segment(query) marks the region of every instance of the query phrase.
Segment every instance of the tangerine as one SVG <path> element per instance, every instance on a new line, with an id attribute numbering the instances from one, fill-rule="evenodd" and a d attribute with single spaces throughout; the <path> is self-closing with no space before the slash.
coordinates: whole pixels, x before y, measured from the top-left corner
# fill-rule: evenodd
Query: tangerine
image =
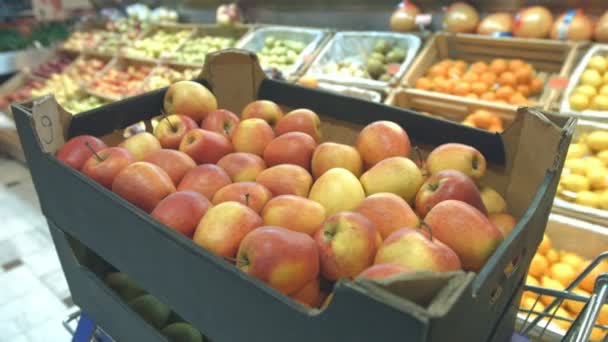
<path id="1" fill-rule="evenodd" d="M 490 64 L 489 69 L 496 74 L 500 74 L 503 72 L 507 71 L 508 67 L 508 62 L 504 59 L 494 59 Z"/>

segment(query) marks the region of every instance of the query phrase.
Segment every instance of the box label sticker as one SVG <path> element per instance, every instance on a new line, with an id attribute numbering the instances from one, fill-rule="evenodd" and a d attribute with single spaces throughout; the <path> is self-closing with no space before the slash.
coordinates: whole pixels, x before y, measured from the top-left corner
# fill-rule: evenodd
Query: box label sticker
<path id="1" fill-rule="evenodd" d="M 57 103 L 52 95 L 49 95 L 34 101 L 32 113 L 34 123 L 34 127 L 39 141 L 42 148 L 45 152 L 54 154 L 65 142 L 62 122 L 61 117 Z"/>

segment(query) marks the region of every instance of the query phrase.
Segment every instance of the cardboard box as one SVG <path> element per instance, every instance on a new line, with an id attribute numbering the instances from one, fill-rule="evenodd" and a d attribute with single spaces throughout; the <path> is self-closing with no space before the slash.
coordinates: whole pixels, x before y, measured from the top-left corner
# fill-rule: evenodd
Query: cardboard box
<path id="1" fill-rule="evenodd" d="M 480 61 L 490 62 L 494 58 L 514 59 L 519 58 L 532 65 L 537 71 L 538 76 L 545 84 L 543 91 L 538 97 L 531 98 L 539 108 L 546 109 L 559 97 L 559 90 L 552 89 L 548 84 L 548 80 L 553 76 L 568 77 L 573 68 L 578 52 L 576 43 L 542 39 L 500 38 L 479 35 L 465 34 L 436 33 L 427 43 L 406 73 L 401 84 L 407 87 L 414 87 L 417 80 L 424 75 L 431 66 L 446 58 L 461 59 L 469 63 Z M 447 98 L 462 98 L 471 103 L 493 103 L 487 101 L 465 98 L 453 95 L 438 93 Z M 517 106 L 510 105 L 515 109 Z"/>
<path id="2" fill-rule="evenodd" d="M 185 237 L 165 227 L 137 208 L 56 159 L 52 154 L 65 138 L 85 133 L 106 137 L 131 124 L 159 115 L 165 89 L 126 99 L 74 117 L 59 115 L 49 100 L 13 105 L 16 121 L 44 214 L 53 227 L 75 246 L 86 247 L 117 269 L 127 273 L 146 290 L 157 297 L 215 341 L 387 341 L 407 339 L 413 341 L 462 341 L 505 340 L 513 327 L 516 305 L 530 261 L 542 236 L 576 119 L 549 117 L 536 110 L 524 108 L 510 129 L 502 137 L 410 111 L 266 79 L 252 55 L 238 50 L 209 56 L 203 72 L 203 80 L 217 96 L 219 106 L 238 113 L 252 99 L 269 99 L 289 108 L 308 107 L 324 117 L 322 130 L 326 139 L 352 144 L 362 126 L 377 120 L 392 120 L 406 128 L 413 140 L 424 146 L 456 141 L 474 146 L 482 151 L 492 166 L 485 181 L 503 193 L 519 221 L 512 234 L 502 243 L 478 274 L 459 272 L 444 274 L 424 272 L 406 275 L 392 282 L 340 281 L 335 285 L 333 302 L 324 310 L 309 310 L 238 270 L 228 262 L 199 247 Z M 67 276 L 76 303 L 88 311 L 117 340 L 133 340 L 131 320 L 120 320 L 124 312 L 116 313 L 115 302 L 110 302 L 95 270 L 85 265 L 79 268 L 81 277 Z M 60 253 L 63 262 L 73 262 L 73 253 Z M 59 250 L 63 242 L 55 240 Z M 155 340 L 147 334 L 143 340 Z"/>

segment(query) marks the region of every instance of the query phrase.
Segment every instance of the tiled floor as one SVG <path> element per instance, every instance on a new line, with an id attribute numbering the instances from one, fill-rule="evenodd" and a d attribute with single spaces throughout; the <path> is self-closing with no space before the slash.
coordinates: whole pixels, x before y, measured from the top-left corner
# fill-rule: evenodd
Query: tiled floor
<path id="1" fill-rule="evenodd" d="M 62 326 L 61 322 L 69 313 L 75 310 L 71 303 L 70 293 L 57 256 L 53 246 L 48 228 L 40 210 L 34 187 L 27 169 L 20 163 L 10 160 L 0 158 L 0 342 L 59 342 L 70 341 L 71 337 Z"/>

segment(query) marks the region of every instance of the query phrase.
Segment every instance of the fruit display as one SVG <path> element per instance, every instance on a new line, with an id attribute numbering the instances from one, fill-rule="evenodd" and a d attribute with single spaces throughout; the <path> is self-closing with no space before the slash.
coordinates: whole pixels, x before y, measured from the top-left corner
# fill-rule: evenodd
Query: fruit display
<path id="1" fill-rule="evenodd" d="M 478 128 L 484 129 L 493 132 L 501 133 L 504 130 L 503 125 L 503 121 L 499 115 L 488 110 L 479 109 L 466 116 L 466 118 L 461 122 L 465 125 Z"/>
<path id="2" fill-rule="evenodd" d="M 608 172 L 606 166 L 608 163 L 608 131 L 600 130 L 595 130 L 582 135 L 574 142 L 570 145 L 558 188 L 557 195 L 563 199 L 581 205 L 593 208 L 608 209 L 608 194 L 606 191 L 608 188 Z"/>
<path id="3" fill-rule="evenodd" d="M 107 60 L 101 58 L 93 57 L 82 57 L 77 59 L 76 59 L 69 69 L 66 70 L 65 74 L 71 78 L 78 81 L 79 83 L 84 84 L 92 81 L 95 76 L 107 65 Z"/>
<path id="4" fill-rule="evenodd" d="M 556 290 L 563 290 L 589 265 L 590 261 L 574 253 L 554 248 L 550 237 L 545 234 L 541 243 L 532 260 L 526 279 L 526 284 Z M 581 314 L 585 303 L 573 300 L 566 300 L 555 312 L 556 317 L 550 323 L 564 331 L 569 329 L 572 323 L 568 321 L 556 319 L 559 317 L 574 320 Z M 594 290 L 596 279 L 600 273 L 608 272 L 608 264 L 600 263 L 571 292 L 589 298 Z M 552 296 L 539 296 L 531 292 L 523 292 L 520 308 L 541 312 L 556 298 Z M 591 341 L 602 341 L 607 332 L 599 328 L 593 328 L 590 338 Z M 599 313 L 597 323 L 604 325 L 608 324 L 608 306 L 604 305 Z"/>
<path id="5" fill-rule="evenodd" d="M 553 16 L 549 10 L 542 6 L 532 6 L 523 9 L 516 14 L 515 19 L 513 34 L 515 37 L 524 38 L 545 38 L 549 36 L 553 22 Z"/>
<path id="6" fill-rule="evenodd" d="M 562 104 L 562 109 L 566 111 L 572 110 L 579 111 L 585 111 L 608 112 L 608 55 L 607 50 L 600 50 L 588 59 L 584 69 L 580 71 L 580 76 L 578 79 L 574 78 L 575 86 L 570 92 L 568 99 L 569 108 L 565 108 Z"/>
<path id="7" fill-rule="evenodd" d="M 76 51 L 88 50 L 93 49 L 98 45 L 102 35 L 104 31 L 100 30 L 93 30 L 89 31 L 76 31 L 71 34 L 66 41 L 62 44 L 62 48 L 67 50 Z"/>
<path id="8" fill-rule="evenodd" d="M 477 33 L 484 35 L 510 35 L 513 30 L 514 22 L 513 15 L 503 12 L 497 12 L 499 13 L 494 13 L 487 16 L 480 22 L 477 28 Z"/>
<path id="9" fill-rule="evenodd" d="M 73 78 L 65 74 L 54 74 L 49 79 L 45 81 L 44 86 L 31 92 L 32 97 L 39 97 L 48 94 L 54 94 L 55 98 L 60 102 L 63 102 L 70 97 L 80 90 L 80 84 Z"/>
<path id="10" fill-rule="evenodd" d="M 136 313 L 145 321 L 160 332 L 169 342 L 205 342 L 209 340 L 192 325 L 184 321 L 178 314 L 174 312 L 165 304 L 144 290 L 132 279 L 127 274 L 120 272 L 111 272 L 106 275 L 104 279 L 105 284 L 116 293 L 116 295 L 128 305 L 130 309 Z"/>
<path id="11" fill-rule="evenodd" d="M 44 87 L 45 80 L 41 79 L 33 78 L 28 78 L 25 82 L 22 87 L 15 91 L 2 97 L 6 102 L 6 106 L 13 102 L 25 101 L 32 98 L 32 91 L 39 89 Z"/>
<path id="12" fill-rule="evenodd" d="M 150 76 L 146 81 L 144 87 L 144 91 L 150 91 L 161 88 L 166 87 L 178 81 L 185 80 L 189 80 L 197 78 L 200 74 L 201 70 L 194 68 L 185 68 L 180 70 L 167 66 L 163 65 L 155 68 Z"/>
<path id="13" fill-rule="evenodd" d="M 516 219 L 508 214 L 505 200 L 495 189 L 477 184 L 484 179 L 487 164 L 484 155 L 472 146 L 448 142 L 432 149 L 425 160 L 416 162 L 409 158 L 413 146 L 408 134 L 399 124 L 388 121 L 376 121 L 362 128 L 353 146 L 324 140 L 320 128 L 321 120 L 314 111 L 302 108 L 285 113 L 278 104 L 267 100 L 257 100 L 245 106 L 239 116 L 219 107 L 216 97 L 201 83 L 181 81 L 171 85 L 164 96 L 162 113 L 152 133 L 141 132 L 125 139 L 116 146 L 109 146 L 96 137 L 85 135 L 73 137 L 58 150 L 57 157 L 175 231 L 191 239 L 193 243 L 224 259 L 249 276 L 254 277 L 281 293 L 308 307 L 317 308 L 324 302 L 326 283 L 359 277 L 380 278 L 403 272 L 429 271 L 444 272 L 461 270 L 478 272 L 515 225 Z M 151 320 L 153 325 L 160 329 L 164 320 Z"/>
<path id="14" fill-rule="evenodd" d="M 106 55 L 114 55 L 119 52 L 122 47 L 127 44 L 128 40 L 123 36 L 117 33 L 113 32 L 102 31 L 99 38 L 98 43 L 92 50 L 98 53 Z"/>
<path id="15" fill-rule="evenodd" d="M 113 67 L 108 69 L 91 81 L 88 87 L 93 93 L 113 99 L 120 99 L 128 96 L 132 96 L 143 92 L 143 82 L 150 73 L 153 67 L 146 64 L 125 64 L 123 65 L 117 64 Z"/>
<path id="16" fill-rule="evenodd" d="M 125 47 L 125 55 L 134 58 L 157 59 L 167 56 L 177 49 L 192 33 L 192 29 L 181 29 L 177 30 L 161 29 L 157 29 L 143 38 L 136 40 L 129 46 Z"/>
<path id="17" fill-rule="evenodd" d="M 205 60 L 205 56 L 210 53 L 233 47 L 235 46 L 236 40 L 230 37 L 198 36 L 190 39 L 171 56 L 170 60 L 176 62 L 182 63 L 197 64 L 202 66 Z"/>
<path id="18" fill-rule="evenodd" d="M 68 56 L 58 55 L 33 68 L 30 72 L 32 75 L 43 78 L 48 78 L 53 75 L 61 72 L 73 62 L 73 59 Z"/>
<path id="19" fill-rule="evenodd" d="M 260 63 L 263 68 L 275 68 L 280 70 L 284 70 L 293 65 L 296 61 L 306 46 L 305 44 L 299 41 L 286 39 L 280 39 L 273 36 L 267 36 L 264 41 L 264 46 L 257 53 Z"/>
<path id="20" fill-rule="evenodd" d="M 532 65 L 520 59 L 506 59 L 498 58 L 492 60 L 488 63 L 484 61 L 469 63 L 463 60 L 445 59 L 431 66 L 423 77 L 416 80 L 415 85 L 417 89 L 432 91 L 488 101 L 514 105 L 530 105 L 534 103 L 530 99 L 540 94 L 543 90 L 544 82 Z"/>

